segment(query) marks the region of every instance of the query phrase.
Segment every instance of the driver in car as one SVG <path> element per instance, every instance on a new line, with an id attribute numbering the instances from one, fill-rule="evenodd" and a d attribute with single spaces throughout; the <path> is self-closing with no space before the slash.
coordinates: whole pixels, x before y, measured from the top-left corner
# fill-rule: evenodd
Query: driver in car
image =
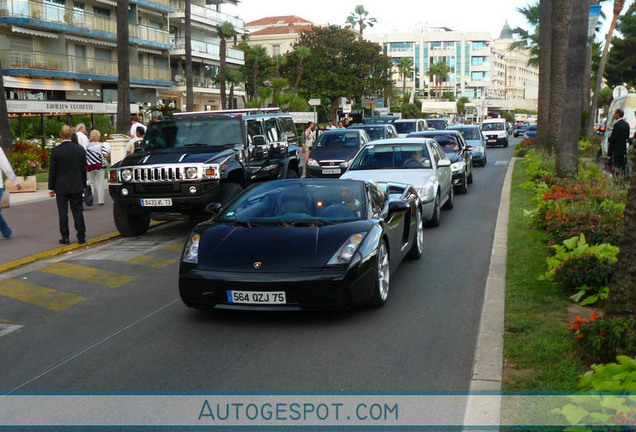
<path id="1" fill-rule="evenodd" d="M 348 207 L 351 210 L 358 216 L 360 216 L 361 202 L 356 198 L 355 193 L 351 187 L 346 186 L 342 186 L 340 192 L 342 203 Z"/>
<path id="2" fill-rule="evenodd" d="M 420 150 L 418 151 L 414 151 L 411 153 L 410 158 L 405 161 L 403 165 L 404 166 L 423 166 L 424 162 L 424 159 L 422 155 L 422 151 Z"/>

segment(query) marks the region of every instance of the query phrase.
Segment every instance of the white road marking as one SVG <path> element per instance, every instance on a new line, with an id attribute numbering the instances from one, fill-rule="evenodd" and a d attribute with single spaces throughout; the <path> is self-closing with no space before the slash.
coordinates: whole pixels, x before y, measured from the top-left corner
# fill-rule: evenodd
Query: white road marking
<path id="1" fill-rule="evenodd" d="M 22 325 L 6 324 L 0 324 L 0 337 L 4 336 L 23 327 Z"/>
<path id="2" fill-rule="evenodd" d="M 497 166 L 505 166 L 509 165 L 509 161 L 496 161 L 494 165 Z"/>

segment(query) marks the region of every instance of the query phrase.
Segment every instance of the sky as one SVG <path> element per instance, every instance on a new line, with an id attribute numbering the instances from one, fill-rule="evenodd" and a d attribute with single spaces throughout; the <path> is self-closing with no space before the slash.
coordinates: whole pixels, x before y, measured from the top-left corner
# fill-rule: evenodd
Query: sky
<path id="1" fill-rule="evenodd" d="M 299 0 L 240 0 L 239 6 L 222 5 L 222 11 L 239 17 L 247 22 L 270 16 L 295 15 L 318 24 L 332 24 L 343 25 L 348 15 L 361 3 L 369 13 L 369 16 L 377 19 L 378 23 L 372 28 L 364 30 L 371 33 L 383 33 L 392 29 L 417 26 L 444 26 L 463 31 L 488 31 L 496 39 L 507 19 L 512 28 L 518 26 L 527 27 L 522 16 L 515 9 L 525 6 L 534 0 L 360 0 L 321 0 L 317 1 Z M 612 1 L 606 1 L 603 10 L 609 18 L 612 13 Z M 625 9 L 635 0 L 627 0 Z"/>

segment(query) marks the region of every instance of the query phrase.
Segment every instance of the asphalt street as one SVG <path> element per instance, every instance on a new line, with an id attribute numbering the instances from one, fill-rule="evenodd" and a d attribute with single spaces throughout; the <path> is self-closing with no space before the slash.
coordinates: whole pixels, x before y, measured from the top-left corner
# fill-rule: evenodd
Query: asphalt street
<path id="1" fill-rule="evenodd" d="M 385 308 L 316 313 L 267 313 L 190 310 L 178 298 L 177 271 L 182 246 L 192 224 L 175 222 L 152 230 L 143 237 L 120 240 L 41 262 L 3 275 L 0 286 L 0 391 L 313 391 L 465 391 L 469 389 L 476 340 L 502 184 L 517 139 L 512 139 L 510 148 L 488 148 L 488 166 L 475 169 L 474 181 L 466 195 L 457 195 L 455 209 L 442 212 L 441 227 L 425 229 L 426 248 L 421 261 L 405 261 L 392 276 L 390 298 Z M 293 253 L 293 245 L 281 245 Z"/>

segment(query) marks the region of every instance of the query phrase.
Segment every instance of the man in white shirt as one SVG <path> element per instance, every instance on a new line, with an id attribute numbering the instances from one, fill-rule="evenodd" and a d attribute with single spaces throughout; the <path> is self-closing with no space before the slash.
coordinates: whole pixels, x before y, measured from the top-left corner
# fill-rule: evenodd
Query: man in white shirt
<path id="1" fill-rule="evenodd" d="M 145 135 L 146 127 L 146 126 L 139 122 L 139 120 L 137 116 L 133 116 L 131 119 L 131 124 L 130 135 L 134 138 L 138 137 L 136 132 L 137 128 L 142 128 Z"/>
<path id="2" fill-rule="evenodd" d="M 327 128 L 329 130 L 333 130 L 337 129 L 333 122 L 334 121 L 329 120 Z"/>
<path id="3" fill-rule="evenodd" d="M 81 123 L 76 125 L 75 130 L 78 139 L 78 143 L 86 150 L 87 147 L 90 141 L 88 137 L 88 133 L 85 124 Z"/>
<path id="4" fill-rule="evenodd" d="M 20 185 L 8 159 L 5 154 L 2 148 L 0 146 L 0 201 L 2 200 L 2 196 L 4 192 L 3 173 L 6 174 L 7 178 L 12 181 L 18 191 L 21 189 L 21 185 Z M 9 227 L 4 219 L 0 209 L 0 232 L 3 238 L 7 239 L 11 238 L 12 231 Z"/>

